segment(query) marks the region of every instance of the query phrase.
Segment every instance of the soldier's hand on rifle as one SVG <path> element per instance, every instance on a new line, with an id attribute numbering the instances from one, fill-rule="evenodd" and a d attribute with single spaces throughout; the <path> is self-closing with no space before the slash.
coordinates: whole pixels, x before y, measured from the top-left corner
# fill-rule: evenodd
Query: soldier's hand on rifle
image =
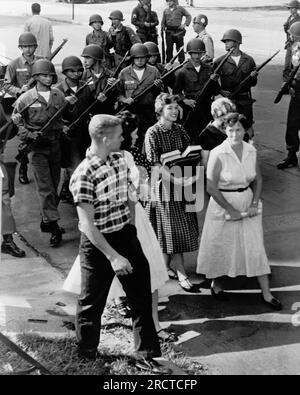
<path id="1" fill-rule="evenodd" d="M 125 104 L 130 105 L 134 102 L 134 99 L 132 98 L 121 98 L 120 101 Z"/>
<path id="2" fill-rule="evenodd" d="M 78 100 L 75 96 L 71 95 L 66 97 L 65 96 L 66 102 L 67 100 L 70 105 L 74 105 Z"/>
<path id="3" fill-rule="evenodd" d="M 64 125 L 62 131 L 63 134 L 67 136 L 70 129 L 67 125 Z"/>
<path id="4" fill-rule="evenodd" d="M 172 71 L 173 65 L 171 63 L 167 63 L 165 66 L 165 69 L 168 73 L 171 69 Z"/>
<path id="5" fill-rule="evenodd" d="M 252 71 L 250 75 L 252 79 L 253 78 L 257 78 L 259 73 L 255 70 L 253 71 Z"/>
<path id="6" fill-rule="evenodd" d="M 27 137 L 27 139 L 30 139 L 35 140 L 42 135 L 42 133 L 38 131 L 33 131 L 35 132 L 28 132 Z"/>
<path id="7" fill-rule="evenodd" d="M 106 101 L 107 97 L 103 92 L 100 92 L 98 96 L 97 95 L 97 100 L 102 103 Z"/>
<path id="8" fill-rule="evenodd" d="M 22 115 L 19 113 L 15 113 L 11 115 L 11 119 L 14 124 L 16 125 L 20 124 L 20 123 L 22 119 Z"/>
<path id="9" fill-rule="evenodd" d="M 29 86 L 26 84 L 24 84 L 20 90 L 19 93 L 20 95 L 26 92 L 27 90 L 28 92 Z"/>
<path id="10" fill-rule="evenodd" d="M 295 96 L 295 89 L 292 87 L 289 88 L 289 94 L 292 95 L 290 96 L 294 98 Z"/>
<path id="11" fill-rule="evenodd" d="M 107 83 L 110 87 L 111 86 L 115 84 L 117 80 L 116 78 L 110 77 L 112 78 L 108 78 Z"/>
<path id="12" fill-rule="evenodd" d="M 154 81 L 154 85 L 161 89 L 163 89 L 164 85 L 163 87 L 163 81 L 161 79 L 157 79 Z"/>
<path id="13" fill-rule="evenodd" d="M 193 109 L 194 109 L 196 105 L 196 101 L 192 99 L 184 99 L 183 101 L 185 105 L 186 105 L 192 108 Z"/>
<path id="14" fill-rule="evenodd" d="M 213 81 L 217 82 L 219 78 L 219 75 L 214 73 L 210 75 L 210 79 Z"/>

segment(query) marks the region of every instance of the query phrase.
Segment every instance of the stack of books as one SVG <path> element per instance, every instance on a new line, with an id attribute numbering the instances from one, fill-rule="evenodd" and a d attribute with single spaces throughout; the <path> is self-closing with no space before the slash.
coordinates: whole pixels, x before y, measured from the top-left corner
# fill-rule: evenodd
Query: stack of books
<path id="1" fill-rule="evenodd" d="M 195 166 L 199 164 L 201 157 L 201 153 L 202 147 L 199 145 L 191 145 L 186 148 L 182 153 L 178 150 L 175 150 L 161 155 L 160 159 L 163 166 L 169 166 L 167 167 L 178 166 L 182 167 L 185 166 Z"/>

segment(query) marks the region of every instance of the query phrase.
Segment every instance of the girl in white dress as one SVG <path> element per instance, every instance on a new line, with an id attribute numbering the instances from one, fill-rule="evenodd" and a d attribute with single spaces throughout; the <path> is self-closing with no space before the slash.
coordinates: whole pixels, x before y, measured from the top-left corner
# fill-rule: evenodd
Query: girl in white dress
<path id="1" fill-rule="evenodd" d="M 246 122 L 245 117 L 236 113 L 231 113 L 226 118 L 226 129 L 227 139 L 211 151 L 207 167 L 207 191 L 211 196 L 207 211 L 199 249 L 197 265 L 197 273 L 205 274 L 207 278 L 212 279 L 211 294 L 218 300 L 227 300 L 229 295 L 223 292 L 220 277 L 224 276 L 235 277 L 239 276 L 256 277 L 262 290 L 262 301 L 272 308 L 278 310 L 282 308 L 281 304 L 270 292 L 268 275 L 270 270 L 264 246 L 260 197 L 262 189 L 262 178 L 258 166 L 256 149 L 250 144 L 243 142 Z"/>

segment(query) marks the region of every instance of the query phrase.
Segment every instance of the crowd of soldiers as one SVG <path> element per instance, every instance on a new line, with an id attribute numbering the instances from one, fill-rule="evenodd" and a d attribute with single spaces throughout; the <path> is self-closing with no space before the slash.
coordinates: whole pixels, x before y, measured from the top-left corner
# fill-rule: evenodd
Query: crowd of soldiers
<path id="1" fill-rule="evenodd" d="M 64 229 L 58 225 L 59 218 L 58 205 L 60 200 L 72 201 L 68 186 L 71 174 L 83 159 L 90 142 L 88 123 L 92 114 L 116 114 L 127 109 L 138 117 L 138 147 L 143 147 L 145 133 L 156 121 L 154 106 L 156 98 L 163 90 L 180 96 L 181 122 L 188 132 L 192 143 L 197 145 L 199 134 L 211 120 L 211 103 L 218 94 L 227 97 L 235 103 L 237 111 L 247 117 L 247 133 L 245 139 L 253 139 L 253 101 L 251 90 L 257 83 L 258 72 L 254 59 L 240 50 L 243 39 L 240 31 L 233 29 L 225 31 L 221 40 L 224 44 L 224 54 L 215 60 L 213 40 L 206 30 L 208 19 L 206 15 L 200 14 L 192 18 L 189 12 L 175 0 L 167 0 L 161 22 L 161 34 L 164 41 L 161 54 L 158 45 L 158 15 L 151 7 L 151 0 L 141 0 L 132 12 L 131 22 L 136 28 L 136 32 L 130 27 L 124 25 L 123 13 L 118 9 L 110 13 L 111 26 L 107 32 L 102 29 L 103 21 L 101 15 L 95 14 L 90 17 L 89 24 L 93 30 L 86 38 L 86 45 L 78 56 L 67 56 L 62 63 L 62 79 L 58 82 L 57 71 L 49 58 L 40 58 L 35 55 L 38 42 L 31 32 L 21 33 L 18 44 L 22 56 L 11 61 L 7 67 L 2 87 L 2 100 L 7 92 L 15 101 L 13 105 L 12 123 L 2 111 L 1 132 L 2 149 L 6 144 L 7 140 L 14 136 L 14 127 L 20 140 L 19 153 L 20 168 L 19 181 L 23 184 L 28 184 L 27 167 L 29 152 L 40 205 L 41 218 L 40 231 L 51 234 L 50 243 L 53 247 L 60 246 Z M 284 76 L 292 95 L 288 118 L 287 133 L 288 157 L 277 167 L 282 169 L 298 164 L 296 153 L 299 148 L 299 112 L 297 108 L 300 95 L 300 83 L 296 76 L 290 81 L 290 74 L 295 71 L 295 42 L 300 39 L 299 2 L 293 0 L 287 6 L 291 11 L 291 16 L 283 27 L 287 35 L 287 53 Z M 184 51 L 186 28 L 192 23 L 196 37 L 187 42 Z M 16 256 L 24 256 L 12 243 L 12 248 L 5 251 Z M 61 178 L 61 168 L 65 168 L 63 184 L 59 197 L 58 188 Z M 177 52 L 174 57 L 173 48 L 175 44 Z M 178 57 L 179 65 L 174 63 Z M 184 53 L 188 54 L 187 60 Z"/>

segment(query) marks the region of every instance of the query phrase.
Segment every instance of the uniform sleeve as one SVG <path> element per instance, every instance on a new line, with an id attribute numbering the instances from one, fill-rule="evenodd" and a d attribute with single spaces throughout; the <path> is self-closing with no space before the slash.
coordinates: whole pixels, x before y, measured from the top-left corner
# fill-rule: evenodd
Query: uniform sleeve
<path id="1" fill-rule="evenodd" d="M 14 67 L 10 64 L 8 64 L 5 75 L 3 87 L 4 91 L 7 91 L 7 93 L 16 98 L 18 95 L 20 91 L 20 88 L 14 85 L 14 81 L 16 80 L 16 71 Z"/>
<path id="2" fill-rule="evenodd" d="M 24 27 L 24 32 L 30 32 L 30 25 L 28 21 L 26 21 Z"/>
<path id="3" fill-rule="evenodd" d="M 134 32 L 132 28 L 128 27 L 126 27 L 130 40 L 132 44 L 132 45 L 136 43 L 141 43 L 141 40 L 138 35 Z"/>
<path id="4" fill-rule="evenodd" d="M 211 37 L 207 37 L 206 41 L 205 39 L 205 45 L 206 53 L 212 60 L 214 57 L 214 46 L 213 41 Z"/>
<path id="5" fill-rule="evenodd" d="M 191 22 L 192 18 L 190 13 L 183 7 L 180 8 L 182 8 L 182 12 L 185 17 L 186 17 L 186 21 L 185 22 L 186 26 L 189 26 Z"/>
<path id="6" fill-rule="evenodd" d="M 154 11 L 152 11 L 151 14 L 151 24 L 152 22 L 153 26 L 157 26 L 159 25 L 159 21 L 157 13 Z"/>
<path id="7" fill-rule="evenodd" d="M 145 139 L 145 143 L 144 141 L 145 147 L 145 151 L 147 160 L 152 164 L 150 165 L 155 165 L 156 163 L 160 163 L 159 150 L 159 149 L 155 135 L 154 131 L 150 129 L 146 132 Z"/>
<path id="8" fill-rule="evenodd" d="M 175 80 L 173 88 L 173 94 L 175 95 L 179 95 L 181 99 L 182 101 L 184 97 L 184 95 L 183 93 L 185 84 L 183 72 L 182 74 L 181 69 L 175 76 Z"/>
<path id="9" fill-rule="evenodd" d="M 70 184 L 70 190 L 73 196 L 74 202 L 76 204 L 85 203 L 89 204 L 93 204 L 95 196 L 94 185 L 92 181 L 88 175 L 79 173 L 79 174 L 74 173 L 74 174 L 71 179 Z"/>

